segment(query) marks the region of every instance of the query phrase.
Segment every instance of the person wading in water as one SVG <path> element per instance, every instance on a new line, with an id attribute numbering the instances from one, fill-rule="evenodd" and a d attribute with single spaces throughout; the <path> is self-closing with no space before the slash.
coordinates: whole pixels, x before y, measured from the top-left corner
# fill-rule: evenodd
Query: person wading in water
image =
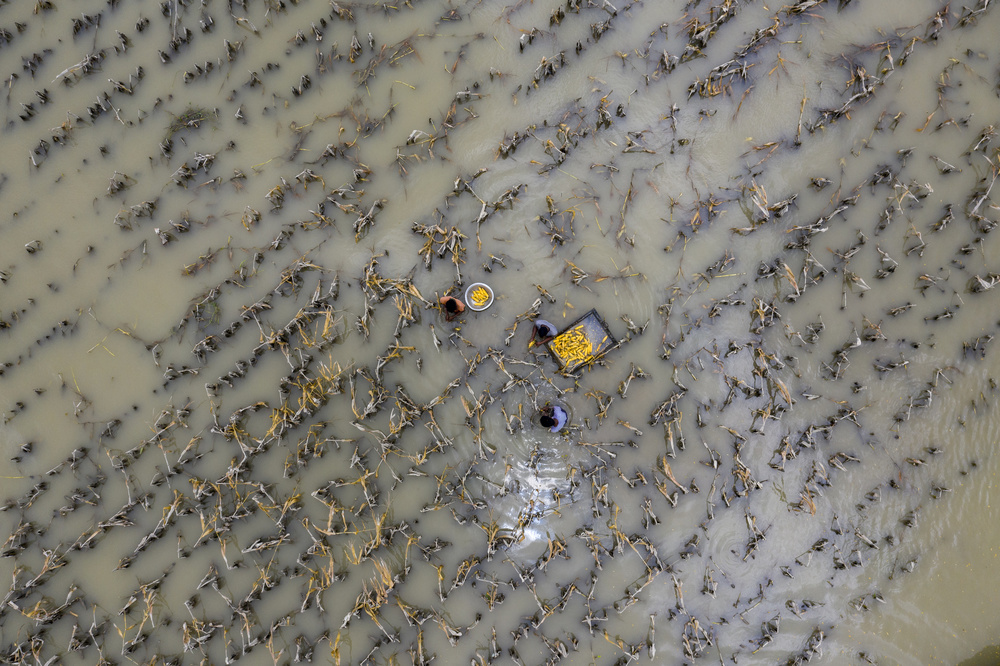
<path id="1" fill-rule="evenodd" d="M 552 323 L 545 320 L 538 318 L 533 323 L 532 335 L 528 347 L 543 345 L 555 338 L 556 328 Z"/>
<path id="2" fill-rule="evenodd" d="M 548 429 L 552 432 L 560 432 L 566 425 L 568 421 L 568 413 L 561 407 L 546 404 L 540 411 L 541 415 L 539 421 L 542 426 Z"/>
<path id="3" fill-rule="evenodd" d="M 452 296 L 442 296 L 439 301 L 445 311 L 446 321 L 451 321 L 456 318 L 459 314 L 463 313 L 465 309 L 464 303 L 458 299 Z"/>

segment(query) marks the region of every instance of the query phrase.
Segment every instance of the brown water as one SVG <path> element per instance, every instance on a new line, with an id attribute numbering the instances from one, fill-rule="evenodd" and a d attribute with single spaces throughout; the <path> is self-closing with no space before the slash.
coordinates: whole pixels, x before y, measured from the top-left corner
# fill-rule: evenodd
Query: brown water
<path id="1" fill-rule="evenodd" d="M 472 663 L 785 663 L 953 664 L 989 652 L 1000 636 L 993 600 L 997 598 L 995 351 L 994 182 L 997 176 L 995 10 L 934 3 L 616 3 L 542 3 L 25 3 L 0 6 L 0 64 L 4 74 L 0 331 L 4 507 L 2 654 L 11 663 L 171 662 Z M 534 314 L 564 327 L 595 307 L 622 343 L 592 367 L 567 377 L 544 351 L 527 349 Z M 435 303 L 479 280 L 493 287 L 495 304 L 447 323 Z M 545 402 L 560 402 L 573 414 L 568 432 L 553 435 L 536 423 Z"/>

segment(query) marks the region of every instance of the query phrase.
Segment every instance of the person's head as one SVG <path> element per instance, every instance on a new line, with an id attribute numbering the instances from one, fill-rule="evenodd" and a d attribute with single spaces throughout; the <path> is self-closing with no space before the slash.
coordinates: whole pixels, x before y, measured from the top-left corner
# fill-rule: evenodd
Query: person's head
<path id="1" fill-rule="evenodd" d="M 537 327 L 537 331 L 540 337 L 544 338 L 550 336 L 551 332 L 548 326 L 544 324 L 538 324 Z"/>
<path id="2" fill-rule="evenodd" d="M 543 414 L 540 418 L 540 422 L 543 427 L 547 428 L 551 428 L 556 425 L 555 419 L 551 416 L 547 414 Z"/>
<path id="3" fill-rule="evenodd" d="M 458 305 L 457 300 L 450 296 L 445 302 L 444 306 L 447 312 L 452 313 L 456 313 L 458 310 Z"/>

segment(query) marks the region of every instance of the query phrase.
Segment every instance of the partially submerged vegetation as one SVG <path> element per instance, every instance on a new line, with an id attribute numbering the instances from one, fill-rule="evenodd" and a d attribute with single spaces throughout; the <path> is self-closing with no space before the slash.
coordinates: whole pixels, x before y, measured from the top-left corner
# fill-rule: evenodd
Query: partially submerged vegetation
<path id="1" fill-rule="evenodd" d="M 996 20 L 984 3 L 959 11 L 943 5 L 859 44 L 837 44 L 820 86 L 799 69 L 829 44 L 802 40 L 813 18 L 850 23 L 855 6 L 804 0 L 779 10 L 728 0 L 678 15 L 661 4 L 568 1 L 509 4 L 488 37 L 475 7 L 425 14 L 411 6 L 268 4 L 267 9 L 163 4 L 170 41 L 140 54 L 139 41 L 155 39 L 150 19 L 125 22 L 115 5 L 62 26 L 107 45 L 57 76 L 66 86 L 25 95 L 26 77 L 7 78 L 18 130 L 37 131 L 29 156 L 35 178 L 51 178 L 85 132 L 114 128 L 129 145 L 153 146 L 136 167 L 108 163 L 79 258 L 46 268 L 75 281 L 112 227 L 121 255 L 86 274 L 95 282 L 149 289 L 148 270 L 182 296 L 164 304 L 142 291 L 128 324 L 106 325 L 100 303 L 67 299 L 50 332 L 33 325 L 40 299 L 61 298 L 58 279 L 30 272 L 60 244 L 59 228 L 20 247 L 0 280 L 41 285 L 3 313 L 5 387 L 22 392 L 4 420 L 13 428 L 64 411 L 87 441 L 18 444 L 4 506 L 10 529 L 2 552 L 15 566 L 0 614 L 5 628 L 0 654 L 8 662 L 234 661 L 240 658 L 351 663 L 444 659 L 489 663 L 528 654 L 611 663 L 650 660 L 800 663 L 820 656 L 855 616 L 869 617 L 921 562 L 916 526 L 958 486 L 945 472 L 972 476 L 978 462 L 970 452 L 925 439 L 922 423 L 947 415 L 955 429 L 989 414 L 998 388 L 993 379 L 967 370 L 992 352 L 993 326 L 975 313 L 994 310 L 997 135 L 988 119 L 966 114 L 972 90 L 987 90 L 976 52 L 959 50 L 957 35 L 988 36 Z M 35 356 L 74 337 L 86 339 L 85 354 L 140 352 L 123 399 L 102 394 L 68 371 L 51 391 L 36 385 Z M 123 65 L 171 71 L 200 45 L 214 57 L 186 70 L 164 141 L 142 143 L 139 126 L 157 110 L 137 101 L 156 77 L 118 74 Z M 564 348 L 564 367 L 527 348 L 532 319 L 542 316 L 567 324 L 596 304 L 613 324 Z M 489 281 L 496 301 L 488 311 L 444 322 L 436 302 L 477 279 Z M 37 127 L 61 94 L 90 86 L 95 94 L 50 135 Z M 263 118 L 276 119 L 281 147 L 264 155 L 229 147 Z M 441 56 L 450 89 L 425 119 L 421 64 Z M 905 75 L 913 86 L 930 81 L 932 108 L 902 109 L 889 83 Z M 547 402 L 566 403 L 574 414 L 565 437 L 532 422 Z M 793 114 L 769 126 L 773 97 L 793 87 Z M 516 56 L 504 72 L 491 66 L 493 44 Z M 952 392 L 971 397 L 971 407 L 943 410 Z M 750 113 L 750 139 L 727 147 Z M 179 316 L 139 333 L 161 309 Z M 46 73 L 40 52 L 21 71 Z M 805 588 L 831 590 L 822 600 L 803 598 Z M 116 161 L 115 145 L 102 145 L 98 159 Z M 197 105 L 210 89 L 218 110 Z M 231 134 L 195 132 L 208 122 Z M 722 160 L 706 146 L 722 136 Z"/>

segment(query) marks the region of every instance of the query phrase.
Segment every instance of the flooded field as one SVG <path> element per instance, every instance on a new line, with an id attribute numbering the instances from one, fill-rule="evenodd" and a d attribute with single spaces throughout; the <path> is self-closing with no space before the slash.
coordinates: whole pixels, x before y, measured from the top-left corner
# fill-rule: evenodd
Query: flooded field
<path id="1" fill-rule="evenodd" d="M 39 1 L 0 4 L 4 163 L 0 168 L 0 445 L 2 449 L 0 654 L 4 663 L 630 664 L 932 664 L 993 663 L 1000 640 L 997 488 L 999 269 L 997 113 L 1000 15 L 989 3 L 762 2 L 420 1 L 400 3 Z M 567 328 L 595 308 L 614 337 L 603 356 L 530 344 L 536 317 Z M 492 305 L 449 319 L 438 302 L 480 281 L 493 289 Z M 548 404 L 568 411 L 568 427 L 553 433 L 538 418 Z M 587 361 L 568 373 L 556 358 Z"/>

